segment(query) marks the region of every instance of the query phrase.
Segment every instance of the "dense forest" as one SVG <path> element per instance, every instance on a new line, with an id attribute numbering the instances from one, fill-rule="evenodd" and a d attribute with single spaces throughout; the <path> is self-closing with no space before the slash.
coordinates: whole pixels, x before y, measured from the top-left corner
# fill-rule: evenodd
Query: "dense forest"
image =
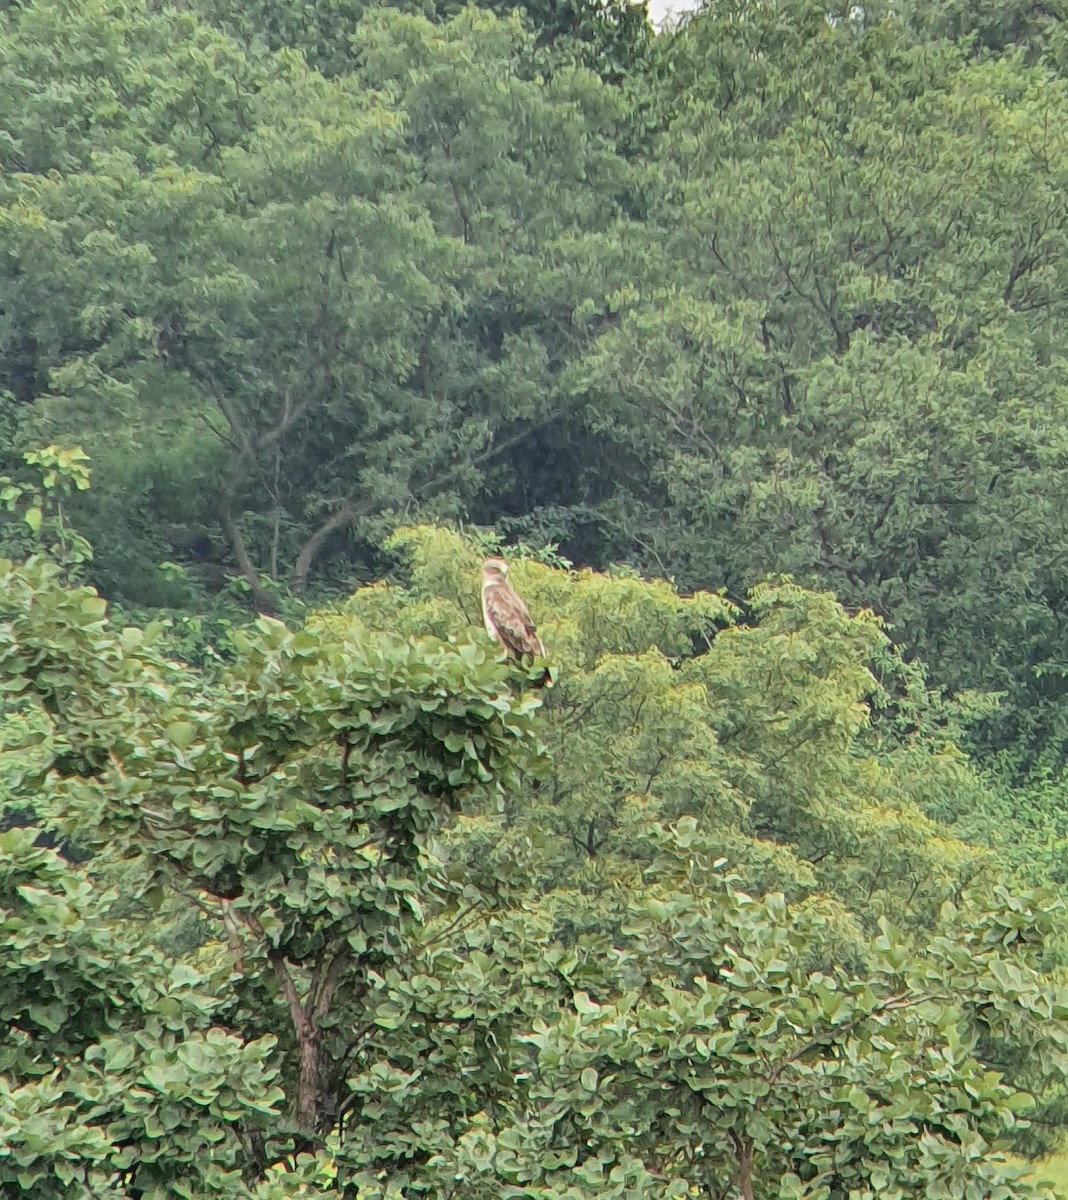
<path id="1" fill-rule="evenodd" d="M 1045 1194 L 1035 1162 L 1063 1150 L 1068 1126 L 1068 358 L 1068 33 L 1059 2 L 716 0 L 660 32 L 627 0 L 370 4 L 349 0 L 32 0 L 0 6 L 0 1038 L 0 1196 L 66 1200 L 779 1200 L 1008 1200 Z M 555 679 L 504 655 L 483 629 L 478 564 L 500 553 L 538 623 Z"/>

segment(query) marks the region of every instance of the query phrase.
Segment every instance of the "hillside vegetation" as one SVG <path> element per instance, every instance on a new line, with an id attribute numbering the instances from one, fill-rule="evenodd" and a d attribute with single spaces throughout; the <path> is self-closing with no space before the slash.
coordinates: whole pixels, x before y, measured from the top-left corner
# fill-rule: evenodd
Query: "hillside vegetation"
<path id="1" fill-rule="evenodd" d="M 0 40 L 0 198 L 4 243 L 0 424 L 10 472 L 42 444 L 83 445 L 98 471 L 80 523 L 97 552 L 92 578 L 115 600 L 204 612 L 237 580 L 265 611 L 287 590 L 320 592 L 380 573 L 380 536 L 413 515 L 474 521 L 597 567 L 616 562 L 740 599 L 770 571 L 876 610 L 942 687 L 1006 693 L 999 717 L 980 731 L 980 745 L 1030 764 L 1063 737 L 1063 567 L 1068 550 L 1064 495 L 1066 83 L 1064 34 L 1054 15 L 1023 5 L 865 4 L 863 18 L 802 1 L 713 5 L 670 37 L 644 34 L 639 9 L 595 19 L 579 8 L 504 17 L 486 9 L 429 11 L 351 6 L 142 5 L 131 0 L 44 1 L 5 9 Z"/>
<path id="2" fill-rule="evenodd" d="M 336 1197 L 340 1200 L 758 1200 L 998 1200 L 1042 1194 L 1029 1162 L 1060 1147 L 1068 1114 L 1064 574 L 1068 556 L 1068 230 L 1068 43 L 1055 10 L 1031 5 L 715 3 L 657 35 L 639 6 L 581 1 L 504 5 L 38 0 L 0 10 L 0 919 L 8 949 L 0 979 L 0 1196 L 116 1200 Z M 502 656 L 482 630 L 477 567 L 484 553 L 505 552 L 543 635 L 557 684 Z"/>
<path id="3" fill-rule="evenodd" d="M 2 1186 L 46 1196 L 341 1196 L 632 1197 L 1031 1194 L 1004 1151 L 1039 1146 L 1022 1113 L 1056 1121 L 1068 1043 L 1068 989 L 1041 968 L 1064 909 L 1055 896 L 1023 891 L 991 854 L 959 842 L 922 811 L 982 785 L 937 729 L 907 733 L 874 715 L 895 702 L 872 668 L 892 676 L 896 658 L 872 619 L 790 585 L 760 589 L 746 625 L 715 595 L 680 599 L 669 586 L 528 564 L 519 576 L 546 621 L 562 677 L 541 702 L 470 627 L 472 555 L 455 536 L 423 528 L 402 535 L 412 586 L 373 585 L 296 632 L 268 617 L 235 635 L 231 662 L 209 674 L 167 658 L 163 628 L 114 627 L 95 592 L 64 586 L 46 561 L 2 565 L 3 778 L 9 797 L 88 862 L 74 867 L 22 827 L 0 835 L 4 924 L 10 946 L 1 996 L 11 1030 L 4 1067 Z M 915 728 L 933 713 L 915 691 L 901 710 Z"/>

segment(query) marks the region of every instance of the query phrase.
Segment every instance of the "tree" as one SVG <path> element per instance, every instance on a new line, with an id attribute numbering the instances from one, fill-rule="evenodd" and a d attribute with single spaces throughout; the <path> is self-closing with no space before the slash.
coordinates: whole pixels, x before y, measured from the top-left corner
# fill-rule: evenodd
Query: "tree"
<path id="1" fill-rule="evenodd" d="M 526 789 L 504 801 L 509 819 L 545 846 L 549 884 L 600 888 L 626 877 L 636 887 L 655 853 L 644 832 L 651 822 L 693 817 L 715 836 L 745 885 L 758 891 L 783 890 L 793 898 L 831 892 L 851 915 L 891 913 L 898 922 L 923 926 L 966 881 L 991 865 L 982 853 L 955 841 L 923 814 L 926 809 L 948 818 L 983 795 L 983 787 L 952 743 L 952 716 L 908 674 L 871 613 L 848 614 L 828 595 L 813 594 L 788 584 L 758 588 L 750 599 L 750 623 L 721 595 L 702 593 L 683 598 L 668 584 L 518 561 L 511 574 L 538 622 L 559 679 L 545 700 L 543 734 L 552 766 L 533 796 Z M 458 637 L 479 624 L 477 550 L 443 530 L 423 528 L 398 533 L 391 544 L 410 562 L 410 589 L 371 587 L 357 590 L 346 610 L 375 629 Z M 899 705 L 899 728 L 877 716 Z"/>
<path id="2" fill-rule="evenodd" d="M 0 833 L 0 915 L 8 948 L 0 997 L 7 1034 L 0 1088 L 0 1126 L 6 1151 L 0 1166 L 0 1193 L 60 1198 L 87 1195 L 114 1197 L 186 1191 L 223 1197 L 249 1195 L 241 1181 L 249 1142 L 262 1138 L 281 1119 L 274 1036 L 224 1031 L 213 1018 L 216 1001 L 206 990 L 207 977 L 185 963 L 175 963 L 112 920 L 117 894 L 73 869 L 49 849 L 33 847 L 29 830 Z"/>
<path id="3" fill-rule="evenodd" d="M 691 822 L 680 822 L 674 837 L 665 837 L 653 884 L 620 913 L 633 943 L 619 970 L 628 985 L 611 995 L 576 992 L 573 1011 L 551 1024 L 537 1024 L 530 1039 L 538 1054 L 533 1113 L 498 1131 L 484 1151 L 504 1178 L 551 1195 L 685 1196 L 690 1195 L 822 1197 L 855 1194 L 902 1197 L 919 1194 L 1009 1196 L 1030 1190 L 991 1148 L 1015 1119 L 1008 1114 L 1022 1104 L 974 1053 L 983 1029 L 1015 1026 L 1032 1005 L 1020 997 L 1041 982 L 1026 948 L 1033 922 L 1049 930 L 1052 911 L 1041 904 L 1031 910 L 1003 892 L 981 916 L 948 906 L 923 952 L 913 950 L 884 922 L 861 979 L 838 967 L 812 970 L 810 944 L 824 935 L 822 915 L 795 911 L 773 894 L 757 902 L 715 876 L 714 847 Z M 988 970 L 1011 982 L 1008 995 L 991 986 Z M 471 1179 L 481 1164 L 473 1152 L 465 1162 Z M 999 961 L 1007 944 L 1012 962 Z"/>
<path id="4" fill-rule="evenodd" d="M 160 627 L 113 629 L 95 592 L 62 584 L 54 566 L 0 563 L 1 782 L 7 803 L 35 802 L 46 825 L 94 852 L 81 867 L 31 845 L 27 830 L 4 834 L 0 910 L 13 947 L 0 996 L 16 1033 L 0 1086 L 0 1123 L 14 1152 L 0 1164 L 0 1183 L 50 1195 L 140 1196 L 153 1189 L 239 1197 L 321 1194 L 483 1196 L 679 1195 L 714 1182 L 743 1196 L 773 1185 L 815 1198 L 836 1181 L 912 1191 L 921 1172 L 994 1200 L 1013 1176 L 998 1148 L 1027 1098 L 981 1063 L 986 1047 L 1010 1047 L 1035 1091 L 1063 1078 L 1063 996 L 1033 965 L 1059 912 L 1043 898 L 993 894 L 946 908 L 925 953 L 867 913 L 848 914 L 849 878 L 832 898 L 803 881 L 805 813 L 785 814 L 798 845 L 782 845 L 779 871 L 793 870 L 794 908 L 772 892 L 756 902 L 723 877 L 720 856 L 731 821 L 697 793 L 777 787 L 771 748 L 806 763 L 810 788 L 827 786 L 860 752 L 858 688 L 876 629 L 812 599 L 844 644 L 807 629 L 805 597 L 789 590 L 762 627 L 712 633 L 731 616 L 721 597 L 678 598 L 667 586 L 526 566 L 531 598 L 577 593 L 545 627 L 577 681 L 629 662 L 657 677 L 658 642 L 672 646 L 696 727 L 702 689 L 713 717 L 682 748 L 720 743 L 719 761 L 665 763 L 663 797 L 651 783 L 647 818 L 631 822 L 642 844 L 614 854 L 620 873 L 591 887 L 538 832 L 547 770 L 522 669 L 497 663 L 483 632 L 463 633 L 453 598 L 419 599 L 382 584 L 355 596 L 351 613 L 323 613 L 298 632 L 266 617 L 235 640 L 236 658 L 217 680 L 165 656 Z M 464 546 L 426 529 L 404 535 L 423 584 L 462 578 Z M 592 719 L 618 731 L 637 725 L 624 697 L 587 694 Z M 742 872 L 767 873 L 761 844 L 740 825 L 729 844 Z M 174 920 L 191 905 L 204 915 L 198 936 L 180 950 Z M 575 770 L 553 726 L 580 692 L 567 693 L 543 730 Z M 620 757 L 623 770 L 637 771 L 650 748 L 640 736 Z M 768 721 L 766 672 L 776 673 L 782 721 Z M 878 897 L 909 912 L 889 881 Z M 703 630 L 712 647 L 695 655 L 692 633 Z M 374 627 L 392 611 L 397 633 Z M 818 750 L 834 761 L 815 776 Z"/>
<path id="5" fill-rule="evenodd" d="M 86 540 L 72 528 L 67 511 L 71 498 L 90 487 L 89 458 L 80 448 L 64 449 L 50 446 L 23 454 L 25 474 L 36 473 L 37 481 L 0 476 L 0 509 L 16 519 L 7 521 L 1 545 L 10 553 L 28 555 L 40 549 L 52 560 L 75 574 L 92 558 L 92 549 Z"/>
<path id="6" fill-rule="evenodd" d="M 594 427 L 618 442 L 623 463 L 617 496 L 601 505 L 606 555 L 675 575 L 685 587 L 724 586 L 736 597 L 769 572 L 785 572 L 886 617 L 899 643 L 928 664 L 941 687 L 1009 693 L 980 743 L 990 749 L 1060 739 L 1059 583 L 1052 564 L 1065 546 L 1059 297 L 1065 263 L 1058 234 L 1058 168 L 1065 84 L 1048 68 L 1012 55 L 974 60 L 968 47 L 937 38 L 924 42 L 903 19 L 828 22 L 823 6 L 804 3 L 712 7 L 664 42 L 655 200 L 632 260 L 643 277 L 567 378 Z"/>
<path id="7" fill-rule="evenodd" d="M 126 1055 L 109 1079 L 109 1095 L 118 1098 L 148 1063 L 152 1097 L 191 1097 L 225 1126 L 195 1138 L 182 1122 L 153 1120 L 124 1134 L 111 1115 L 92 1141 L 94 1171 L 124 1174 L 134 1190 L 181 1180 L 206 1143 L 227 1142 L 208 1171 L 209 1180 L 240 1158 L 240 1172 L 253 1174 L 337 1122 L 347 1063 L 359 1045 L 360 1019 L 340 1015 L 341 996 L 359 1013 L 374 971 L 406 953 L 404 930 L 426 885 L 458 902 L 463 892 L 432 876 L 423 845 L 453 806 L 519 764 L 533 746 L 528 715 L 537 702 L 502 694 L 499 671 L 483 656 L 428 641 L 404 643 L 372 635 L 329 644 L 266 619 L 238 642 L 242 654 L 215 688 L 155 649 L 161 630 L 108 629 L 104 603 L 88 589 L 61 589 L 54 568 L 38 560 L 19 568 L 0 563 L 4 619 L 0 650 L 8 717 L 5 744 L 17 767 L 5 775 L 7 805 L 32 798 L 44 825 L 96 854 L 90 872 L 105 878 L 121 864 L 127 896 L 149 905 L 175 894 L 210 907 L 238 957 L 201 972 L 181 966 L 175 986 L 192 994 L 188 1019 L 178 1004 L 171 1023 L 154 1019 L 169 986 L 161 956 L 95 927 L 116 899 L 48 854 L 30 849 L 26 830 L 5 835 L 20 872 L 9 886 L 11 928 L 24 952 L 19 967 L 34 984 L 13 976 L 7 1006 L 25 1031 L 24 1060 L 14 1075 L 47 1076 L 56 1055 L 76 1054 L 71 1080 L 60 1068 L 41 1091 L 40 1106 L 59 1104 L 66 1088 L 82 1121 L 95 1093 L 87 1081 L 125 1037 L 153 1051 L 143 1063 Z M 97 978 L 110 956 L 124 961 L 128 986 L 142 989 L 125 1025 L 120 991 L 77 1046 L 65 1019 L 84 990 L 107 994 Z M 46 1177 L 76 1192 L 81 1175 L 62 1166 L 79 1143 L 45 1145 L 31 1126 L 10 1177 Z M 63 919 L 75 932 L 43 960 L 33 939 L 36 926 Z M 167 1029 L 183 1030 L 211 1032 L 206 1051 L 175 1049 Z M 261 1114 L 278 1119 L 277 1073 L 289 1102 L 289 1117 L 265 1144 Z M 231 1083 L 209 1081 L 239 1069 L 248 1071 L 247 1095 Z M 278 1042 L 284 1060 L 253 1071 Z M 37 899 L 34 870 L 48 885 Z"/>
<path id="8" fill-rule="evenodd" d="M 292 591 L 315 596 L 378 572 L 377 543 L 398 520 L 462 518 L 601 568 L 615 561 L 741 598 L 756 581 L 781 572 L 878 613 L 945 690 L 1005 693 L 1005 705 L 975 735 L 980 752 L 1013 751 L 1019 768 L 1063 743 L 1059 561 L 1064 551 L 1061 176 L 1066 100 L 1058 37 L 1039 13 L 975 13 L 974 28 L 919 4 L 851 14 L 806 1 L 715 6 L 643 49 L 643 65 L 616 84 L 547 49 L 519 22 L 469 8 L 453 15 L 374 10 L 349 29 L 347 9 L 272 9 L 232 36 L 187 11 L 87 4 L 73 14 L 48 2 L 5 10 L 0 61 L 4 303 L 0 409 L 9 474 L 27 449 L 84 444 L 99 480 L 76 514 L 97 551 L 91 578 L 122 603 L 208 609 L 219 595 L 285 613 Z M 318 53 L 300 31 L 306 19 L 346 28 L 345 61 L 325 79 L 287 45 Z"/>
<path id="9" fill-rule="evenodd" d="M 85 530 L 99 552 L 94 577 L 112 595 L 138 604 L 168 596 L 157 563 L 178 559 L 218 586 L 209 569 L 232 568 L 260 611 L 273 612 L 281 586 L 303 591 L 326 548 L 354 551 L 401 510 L 459 514 L 501 486 L 496 470 L 518 451 L 534 459 L 567 442 L 575 425 L 556 379 L 587 331 L 570 320 L 586 286 L 559 265 L 581 253 L 599 275 L 619 268 L 596 261 L 603 230 L 617 219 L 616 189 L 627 172 L 612 150 L 616 95 L 585 70 L 569 66 L 548 79 L 522 79 L 516 66 L 533 42 L 517 23 L 468 9 L 444 25 L 396 12 L 378 11 L 361 24 L 361 70 L 327 81 L 292 54 L 244 47 L 186 13 L 151 11 L 135 2 L 118 8 L 90 4 L 73 16 L 49 4 L 7 10 L 0 71 L 13 129 L 1 199 L 7 228 L 5 315 L 13 354 L 5 381 L 15 446 L 79 442 L 97 463 L 98 489 L 86 500 Z M 83 114 L 55 120 L 48 109 L 64 96 Z M 78 40 L 78 56 L 59 53 L 67 38 Z M 118 511 L 142 512 L 135 529 Z"/>
<path id="10" fill-rule="evenodd" d="M 551 72 L 576 60 L 607 78 L 618 78 L 640 63 L 651 34 L 646 5 L 625 0 L 529 0 L 518 6 L 493 0 L 478 7 L 506 19 L 518 8 L 535 38 L 526 66 L 528 75 L 538 70 Z M 374 6 L 363 0 L 332 0 L 301 6 L 261 2 L 238 6 L 227 0 L 198 0 L 197 9 L 214 24 L 249 44 L 264 43 L 272 50 L 297 50 L 322 74 L 332 77 L 358 71 L 361 63 L 360 25 Z M 390 7 L 441 23 L 457 16 L 466 6 L 456 0 L 414 0 Z"/>

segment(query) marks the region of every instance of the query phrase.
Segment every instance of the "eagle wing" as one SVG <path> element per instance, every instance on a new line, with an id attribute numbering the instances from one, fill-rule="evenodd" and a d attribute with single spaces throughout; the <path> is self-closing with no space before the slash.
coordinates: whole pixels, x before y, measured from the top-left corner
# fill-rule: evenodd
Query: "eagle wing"
<path id="1" fill-rule="evenodd" d="M 511 653 L 519 657 L 526 654 L 544 656 L 544 647 L 536 632 L 537 628 L 524 602 L 508 584 L 502 582 L 488 585 L 484 591 L 484 609 L 487 625 Z"/>

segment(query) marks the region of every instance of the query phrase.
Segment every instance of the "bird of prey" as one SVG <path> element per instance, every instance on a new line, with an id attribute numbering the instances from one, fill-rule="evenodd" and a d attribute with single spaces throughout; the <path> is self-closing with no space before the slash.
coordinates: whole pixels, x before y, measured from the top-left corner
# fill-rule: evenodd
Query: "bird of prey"
<path id="1" fill-rule="evenodd" d="M 525 603 L 508 581 L 508 564 L 501 558 L 491 557 L 484 560 L 482 567 L 482 605 L 485 627 L 490 637 L 502 644 L 508 656 L 521 660 L 530 657 L 545 658 L 545 649 L 534 622 Z M 547 668 L 540 685 L 551 685 L 553 679 Z"/>

